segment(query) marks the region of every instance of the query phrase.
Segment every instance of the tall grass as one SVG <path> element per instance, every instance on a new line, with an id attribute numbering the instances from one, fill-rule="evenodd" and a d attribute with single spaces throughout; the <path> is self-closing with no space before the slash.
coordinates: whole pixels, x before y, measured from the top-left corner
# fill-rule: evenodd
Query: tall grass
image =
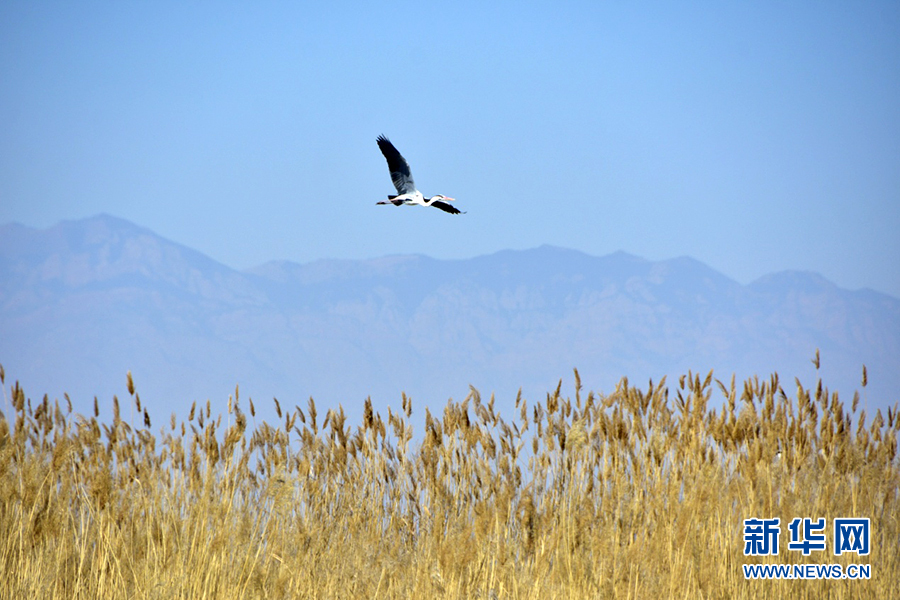
<path id="1" fill-rule="evenodd" d="M 225 415 L 214 415 L 210 404 L 192 407 L 186 423 L 172 418 L 156 431 L 128 376 L 129 412 L 139 416 L 129 424 L 116 399 L 111 419 L 73 414 L 69 401 L 30 401 L 17 383 L 9 389 L 14 412 L 0 424 L 0 598 L 595 598 L 896 597 L 900 558 L 900 470 L 897 408 L 869 419 L 854 401 L 850 411 L 819 382 L 813 391 L 797 383 L 789 397 L 776 376 L 734 384 L 689 374 L 670 389 L 664 380 L 641 390 L 623 379 L 611 395 L 584 394 L 576 373 L 575 397 L 564 397 L 559 387 L 536 404 L 517 397 L 515 414 L 502 416 L 473 389 L 464 402 L 448 402 L 440 416 L 425 411 L 425 430 L 414 437 L 409 423 L 413 402 L 403 396 L 400 411 L 377 414 L 367 402 L 361 424 L 349 425 L 340 406 L 321 413 L 312 400 L 289 410 L 275 402 L 279 423 L 248 427 L 256 408 L 232 396 Z M 796 517 L 870 517 L 872 554 L 833 556 L 831 549 L 808 556 L 787 549 L 786 524 Z M 740 566 L 746 563 L 870 563 L 870 580 L 746 581 Z M 743 519 L 781 517 L 780 555 L 762 558 L 743 556 Z M 715 392 L 718 411 L 708 407 Z"/>

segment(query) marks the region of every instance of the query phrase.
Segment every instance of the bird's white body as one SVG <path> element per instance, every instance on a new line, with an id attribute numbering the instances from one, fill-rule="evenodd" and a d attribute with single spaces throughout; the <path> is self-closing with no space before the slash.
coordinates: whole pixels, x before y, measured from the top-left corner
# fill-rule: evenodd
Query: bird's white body
<path id="1" fill-rule="evenodd" d="M 425 206 L 427 205 L 423 194 L 417 190 L 414 191 L 394 196 L 389 199 L 389 200 L 378 202 L 378 204 L 396 204 L 419 205 Z"/>
<path id="2" fill-rule="evenodd" d="M 431 206 L 437 201 L 452 201 L 453 199 L 439 194 L 426 199 L 422 193 L 415 189 L 413 192 L 390 197 L 389 200 L 379 202 L 376 204 L 393 204 L 397 205 L 401 204 L 410 205 Z"/>

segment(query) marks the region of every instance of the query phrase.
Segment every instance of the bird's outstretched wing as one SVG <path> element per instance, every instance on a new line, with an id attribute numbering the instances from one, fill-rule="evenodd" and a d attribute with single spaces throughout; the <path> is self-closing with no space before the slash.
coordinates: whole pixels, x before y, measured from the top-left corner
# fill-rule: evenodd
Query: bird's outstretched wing
<path id="1" fill-rule="evenodd" d="M 453 206 L 449 203 L 437 200 L 430 204 L 435 207 L 452 214 L 460 214 L 462 211 Z"/>
<path id="2" fill-rule="evenodd" d="M 377 143 L 382 153 L 387 161 L 392 181 L 399 195 L 401 195 L 413 192 L 416 190 L 415 184 L 408 163 L 388 139 L 381 134 L 377 139 Z"/>

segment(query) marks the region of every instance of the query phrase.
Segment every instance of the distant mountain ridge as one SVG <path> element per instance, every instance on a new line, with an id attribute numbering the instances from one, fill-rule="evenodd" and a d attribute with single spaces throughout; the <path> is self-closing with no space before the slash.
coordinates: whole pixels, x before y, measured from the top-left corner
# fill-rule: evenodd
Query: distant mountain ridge
<path id="1" fill-rule="evenodd" d="M 102 215 L 38 230 L 14 224 L 0 226 L 0 364 L 33 395 L 69 393 L 80 410 L 88 410 L 95 394 L 102 400 L 124 395 L 125 372 L 131 370 L 142 398 L 161 417 L 205 398 L 224 402 L 239 383 L 242 395 L 304 403 L 310 395 L 326 405 L 341 403 L 352 413 L 369 394 L 378 405 L 398 406 L 402 390 L 420 404 L 441 408 L 448 397 L 463 398 L 471 383 L 484 394 L 497 393 L 500 406 L 511 405 L 520 386 L 526 398 L 541 397 L 562 378 L 569 385 L 576 366 L 587 388 L 610 392 L 622 375 L 638 381 L 713 369 L 722 380 L 778 371 L 787 390 L 796 375 L 807 387 L 816 384 L 811 358 L 819 347 L 824 382 L 848 401 L 860 386 L 862 364 L 867 364 L 870 385 L 862 392 L 869 407 L 894 405 L 900 396 L 900 300 L 870 290 L 846 291 L 813 273 L 778 272 L 744 286 L 690 257 L 653 262 L 622 252 L 600 257 L 550 246 L 518 251 L 508 250 L 464 260 L 439 260 L 417 255 L 358 260 L 321 260 L 305 264 L 277 260 L 240 272 L 122 219 Z"/>

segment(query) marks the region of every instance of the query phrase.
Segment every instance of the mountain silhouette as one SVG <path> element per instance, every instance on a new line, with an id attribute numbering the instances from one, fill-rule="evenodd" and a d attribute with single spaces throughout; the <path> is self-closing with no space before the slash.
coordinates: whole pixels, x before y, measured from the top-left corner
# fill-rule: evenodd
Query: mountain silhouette
<path id="1" fill-rule="evenodd" d="M 845 291 L 815 273 L 777 272 L 744 286 L 690 257 L 652 262 L 623 252 L 597 257 L 550 245 L 459 260 L 439 260 L 419 255 L 391 256 L 366 260 L 321 260 L 305 264 L 277 260 L 240 272 L 120 218 L 102 215 L 38 230 L 11 223 L 0 227 L 0 363 L 30 396 L 60 398 L 67 391 L 79 412 L 90 412 L 95 395 L 104 403 L 127 396 L 124 374 L 131 370 L 140 396 L 159 420 L 207 398 L 223 405 L 239 383 L 241 398 L 252 396 L 259 406 L 276 395 L 284 403 L 304 405 L 310 395 L 324 406 L 343 405 L 352 417 L 369 395 L 377 405 L 398 407 L 403 391 L 420 407 L 442 408 L 448 397 L 463 399 L 472 384 L 484 395 L 495 392 L 500 409 L 510 409 L 520 388 L 525 398 L 540 399 L 562 379 L 565 393 L 572 394 L 573 368 L 578 368 L 585 388 L 610 393 L 623 375 L 640 385 L 668 374 L 671 387 L 680 373 L 710 371 L 723 381 L 778 372 L 789 396 L 795 389 L 794 377 L 813 388 L 819 376 L 847 402 L 858 389 L 869 412 L 895 404 L 900 393 L 900 300 L 871 290 Z M 818 373 L 811 361 L 818 347 L 823 361 Z M 868 387 L 860 388 L 863 363 L 868 367 Z"/>

